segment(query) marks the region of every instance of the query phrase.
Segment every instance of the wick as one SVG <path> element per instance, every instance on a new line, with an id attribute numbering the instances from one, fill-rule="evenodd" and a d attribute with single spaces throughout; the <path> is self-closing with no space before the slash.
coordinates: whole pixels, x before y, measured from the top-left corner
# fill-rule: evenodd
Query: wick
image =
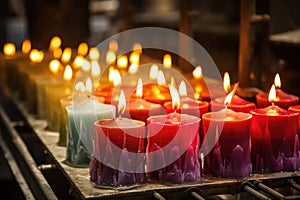
<path id="1" fill-rule="evenodd" d="M 274 101 L 270 102 L 272 103 L 272 107 L 274 107 Z"/>

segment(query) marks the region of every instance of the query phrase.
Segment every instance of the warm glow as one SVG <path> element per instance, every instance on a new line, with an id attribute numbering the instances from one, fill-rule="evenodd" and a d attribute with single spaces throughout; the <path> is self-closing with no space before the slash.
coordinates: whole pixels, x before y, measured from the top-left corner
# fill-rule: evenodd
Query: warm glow
<path id="1" fill-rule="evenodd" d="M 85 92 L 85 86 L 83 82 L 81 80 L 79 83 L 78 81 L 75 85 L 75 90 L 81 92 Z"/>
<path id="2" fill-rule="evenodd" d="M 113 84 L 115 87 L 119 85 L 121 85 L 121 77 L 120 73 L 118 69 L 115 69 L 113 75 Z"/>
<path id="3" fill-rule="evenodd" d="M 73 63 L 73 65 L 72 65 L 75 69 L 79 69 L 83 64 L 85 60 L 81 55 L 77 55 L 74 60 Z"/>
<path id="4" fill-rule="evenodd" d="M 172 59 L 170 54 L 165 54 L 163 58 L 163 66 L 166 68 L 171 68 L 172 66 Z"/>
<path id="5" fill-rule="evenodd" d="M 92 83 L 91 78 L 87 78 L 85 86 L 85 91 L 89 93 L 92 93 Z"/>
<path id="6" fill-rule="evenodd" d="M 133 51 L 130 55 L 129 59 L 130 63 L 134 63 L 138 65 L 139 65 L 140 61 L 140 53 L 136 52 L 138 51 Z"/>
<path id="7" fill-rule="evenodd" d="M 126 107 L 126 101 L 125 96 L 123 90 L 121 90 L 119 99 L 118 108 L 118 116 L 121 117 L 121 116 L 124 112 Z"/>
<path id="8" fill-rule="evenodd" d="M 40 51 L 36 49 L 35 49 L 31 50 L 31 51 L 29 55 L 30 60 L 33 62 L 37 63 L 42 62 L 44 58 L 44 54 L 43 51 Z"/>
<path id="9" fill-rule="evenodd" d="M 59 61 L 60 60 L 54 59 L 49 62 L 49 67 L 50 71 L 54 74 L 57 74 L 61 65 Z"/>
<path id="10" fill-rule="evenodd" d="M 3 49 L 4 54 L 7 56 L 14 56 L 16 52 L 16 49 L 15 44 L 11 43 L 5 43 Z"/>
<path id="11" fill-rule="evenodd" d="M 153 64 L 150 69 L 149 76 L 151 80 L 156 80 L 157 78 L 159 69 L 157 65 L 155 64 Z"/>
<path id="12" fill-rule="evenodd" d="M 61 48 L 57 48 L 53 50 L 53 57 L 57 59 L 59 59 L 61 57 L 62 53 L 62 49 Z"/>
<path id="13" fill-rule="evenodd" d="M 166 83 L 165 77 L 163 71 L 159 70 L 158 73 L 157 77 L 157 81 L 158 85 L 165 85 Z"/>
<path id="14" fill-rule="evenodd" d="M 115 70 L 114 67 L 110 67 L 109 70 L 108 78 L 110 82 L 113 82 Z"/>
<path id="15" fill-rule="evenodd" d="M 224 101 L 224 105 L 229 105 L 231 102 L 235 92 L 233 89 L 226 97 Z"/>
<path id="16" fill-rule="evenodd" d="M 99 60 L 100 56 L 100 54 L 99 50 L 95 47 L 91 47 L 89 53 L 89 58 L 92 60 Z"/>
<path id="17" fill-rule="evenodd" d="M 186 85 L 184 81 L 181 81 L 180 85 L 179 86 L 179 90 L 180 96 L 185 97 L 187 96 L 187 90 Z"/>
<path id="18" fill-rule="evenodd" d="M 88 48 L 89 48 L 87 43 L 86 42 L 82 42 L 78 45 L 77 54 L 78 54 L 82 56 L 86 56 L 88 52 Z"/>
<path id="19" fill-rule="evenodd" d="M 136 97 L 138 98 L 142 98 L 143 94 L 143 87 L 142 80 L 140 77 L 138 80 L 136 91 Z"/>
<path id="20" fill-rule="evenodd" d="M 228 94 L 231 90 L 230 80 L 229 73 L 227 72 L 225 72 L 223 80 L 223 87 L 226 94 Z"/>
<path id="21" fill-rule="evenodd" d="M 201 66 L 197 66 L 193 71 L 193 77 L 196 79 L 201 79 L 203 77 L 202 68 Z"/>
<path id="22" fill-rule="evenodd" d="M 176 88 L 171 85 L 169 85 L 170 92 L 172 100 L 172 108 L 175 110 L 180 107 L 180 97 L 178 92 Z"/>
<path id="23" fill-rule="evenodd" d="M 98 61 L 91 61 L 91 73 L 93 77 L 98 78 L 101 72 L 101 69 L 99 64 Z"/>
<path id="24" fill-rule="evenodd" d="M 109 50 L 115 52 L 119 51 L 118 50 L 118 42 L 114 40 L 111 40 L 109 43 Z"/>
<path id="25" fill-rule="evenodd" d="M 138 52 L 140 55 L 142 52 L 142 47 L 140 43 L 135 43 L 133 46 L 133 51 Z"/>
<path id="26" fill-rule="evenodd" d="M 73 74 L 72 67 L 71 69 L 70 65 L 67 65 L 64 71 L 64 75 L 63 76 L 64 80 L 69 81 L 72 79 Z"/>
<path id="27" fill-rule="evenodd" d="M 270 90 L 268 97 L 268 101 L 273 103 L 274 102 L 276 101 L 276 91 L 275 84 L 273 84 Z"/>
<path id="28" fill-rule="evenodd" d="M 49 46 L 49 50 L 53 51 L 55 49 L 60 47 L 62 43 L 61 39 L 59 39 L 61 38 L 57 36 L 53 36 L 50 42 Z"/>
<path id="29" fill-rule="evenodd" d="M 72 53 L 72 49 L 70 47 L 66 47 L 68 48 L 65 48 L 62 54 L 61 61 L 64 63 L 66 63 L 70 62 Z"/>
<path id="30" fill-rule="evenodd" d="M 130 74 L 136 74 L 136 73 L 138 69 L 138 65 L 136 63 L 132 63 L 129 68 L 128 70 Z"/>
<path id="31" fill-rule="evenodd" d="M 276 88 L 281 88 L 281 82 L 279 74 L 277 73 L 275 77 L 274 82 Z"/>
<path id="32" fill-rule="evenodd" d="M 117 67 L 120 69 L 126 69 L 128 64 L 128 59 L 126 55 L 122 55 L 124 56 L 120 56 L 117 60 Z"/>
<path id="33" fill-rule="evenodd" d="M 29 53 L 31 49 L 31 41 L 28 39 L 27 39 L 23 41 L 22 46 L 22 53 L 25 54 L 29 54 Z"/>
<path id="34" fill-rule="evenodd" d="M 114 51 L 109 51 L 111 50 L 107 51 L 106 56 L 106 63 L 109 65 L 115 62 L 116 58 L 116 55 Z"/>
<path id="35" fill-rule="evenodd" d="M 88 72 L 90 71 L 91 67 L 91 65 L 89 61 L 85 59 L 84 60 L 82 64 L 82 67 L 83 71 Z"/>
<path id="36" fill-rule="evenodd" d="M 174 77 L 172 76 L 170 81 L 170 85 L 171 85 L 176 88 L 176 85 Z"/>

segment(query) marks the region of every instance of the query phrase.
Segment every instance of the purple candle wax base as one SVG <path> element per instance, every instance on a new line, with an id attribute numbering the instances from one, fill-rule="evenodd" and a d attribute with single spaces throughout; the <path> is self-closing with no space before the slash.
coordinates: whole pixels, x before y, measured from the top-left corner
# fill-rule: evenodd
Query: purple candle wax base
<path id="1" fill-rule="evenodd" d="M 232 151 L 230 158 L 230 161 L 222 158 L 221 147 L 218 147 L 213 150 L 208 156 L 207 162 L 207 166 L 211 173 L 217 176 L 227 178 L 241 178 L 248 177 L 252 172 L 252 166 L 250 158 L 250 147 L 244 149 L 239 145 L 237 145 Z"/>
<path id="2" fill-rule="evenodd" d="M 180 156 L 179 152 L 179 148 L 176 146 L 171 149 L 169 155 L 165 155 L 160 146 L 155 143 L 153 143 L 150 150 L 151 152 L 155 152 L 152 158 L 148 158 L 148 165 L 154 165 L 164 163 L 166 163 L 166 158 L 169 158 L 171 160 L 175 160 L 174 162 L 163 168 L 149 173 L 151 178 L 156 180 L 169 182 L 174 183 L 194 182 L 200 179 L 200 165 L 198 157 L 198 148 L 194 149 L 191 145 L 189 148 L 184 154 Z M 152 166 L 149 166 L 150 169 L 156 167 Z"/>
<path id="3" fill-rule="evenodd" d="M 294 151 L 290 153 L 289 146 L 290 146 L 287 140 L 284 138 L 282 142 L 282 147 L 278 154 L 276 159 L 272 152 L 272 148 L 270 140 L 267 140 L 263 141 L 263 149 L 264 150 L 259 153 L 254 152 L 255 160 L 255 166 L 254 170 L 257 172 L 270 172 L 291 171 L 295 171 L 299 169 L 300 167 L 300 159 L 299 144 L 299 140 L 298 135 L 295 135 L 294 144 Z"/>

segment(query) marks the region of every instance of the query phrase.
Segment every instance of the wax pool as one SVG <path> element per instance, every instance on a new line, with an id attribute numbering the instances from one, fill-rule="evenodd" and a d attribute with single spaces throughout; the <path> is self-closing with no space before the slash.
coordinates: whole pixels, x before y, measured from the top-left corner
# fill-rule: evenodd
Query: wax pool
<path id="1" fill-rule="evenodd" d="M 204 144 L 209 153 L 206 157 L 206 170 L 214 175 L 219 177 L 234 178 L 248 177 L 252 173 L 252 168 L 250 154 L 251 150 L 250 139 L 250 128 L 252 116 L 247 113 L 238 112 L 228 109 L 224 109 L 219 111 L 206 113 L 202 117 L 202 121 L 204 133 Z"/>
<path id="2" fill-rule="evenodd" d="M 237 112 L 242 112 L 249 113 L 250 111 L 251 110 L 256 108 L 255 104 L 251 102 L 245 100 L 236 95 L 235 94 L 230 104 L 227 106 L 228 108 Z M 225 97 L 220 97 L 215 99 L 210 102 L 210 110 L 213 111 L 218 111 L 224 109 L 225 107 L 224 103 Z"/>
<path id="3" fill-rule="evenodd" d="M 117 186 L 133 185 L 144 182 L 144 178 L 145 162 L 144 153 L 145 123 L 141 121 L 118 117 L 120 118 L 109 120 L 99 120 L 94 125 L 95 130 L 94 151 L 90 165 L 90 177 L 91 181 L 98 185 Z"/>
<path id="4" fill-rule="evenodd" d="M 200 125 L 200 118 L 188 115 L 176 113 L 170 113 L 172 114 L 149 117 L 147 121 L 148 125 L 147 161 L 147 172 L 149 172 L 149 177 L 154 180 L 176 183 L 191 182 L 196 181 L 200 179 L 199 147 L 199 135 L 198 133 Z"/>
<path id="5" fill-rule="evenodd" d="M 256 109 L 251 111 L 253 117 L 251 129 L 252 143 L 252 154 L 253 170 L 257 172 L 268 172 L 291 171 L 296 171 L 299 167 L 299 141 L 297 131 L 297 121 L 298 113 L 293 113 L 274 105 L 266 108 L 260 109 Z"/>

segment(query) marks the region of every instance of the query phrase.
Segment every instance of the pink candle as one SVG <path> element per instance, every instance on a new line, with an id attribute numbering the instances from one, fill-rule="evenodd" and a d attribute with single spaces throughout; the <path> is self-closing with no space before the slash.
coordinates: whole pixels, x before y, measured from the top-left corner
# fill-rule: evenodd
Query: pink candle
<path id="1" fill-rule="evenodd" d="M 210 152 L 206 157 L 207 165 L 207 170 L 211 173 L 216 176 L 231 178 L 236 178 L 247 177 L 251 174 L 252 170 L 250 155 L 251 148 L 250 141 L 250 136 L 251 114 L 239 112 L 236 112 L 230 109 L 223 109 L 216 112 L 211 112 L 207 113 L 202 116 L 202 121 L 204 133 L 205 140 L 210 142 L 207 144 L 215 144 L 213 148 Z"/>
<path id="2" fill-rule="evenodd" d="M 249 113 L 250 111 L 251 110 L 256 108 L 255 104 L 251 102 L 245 100 L 236 95 L 235 94 L 230 104 L 227 105 L 228 108 L 233 110 L 237 112 L 242 112 Z M 218 111 L 225 108 L 224 102 L 225 98 L 226 97 L 220 97 L 215 99 L 210 102 L 210 110 L 213 111 Z"/>

